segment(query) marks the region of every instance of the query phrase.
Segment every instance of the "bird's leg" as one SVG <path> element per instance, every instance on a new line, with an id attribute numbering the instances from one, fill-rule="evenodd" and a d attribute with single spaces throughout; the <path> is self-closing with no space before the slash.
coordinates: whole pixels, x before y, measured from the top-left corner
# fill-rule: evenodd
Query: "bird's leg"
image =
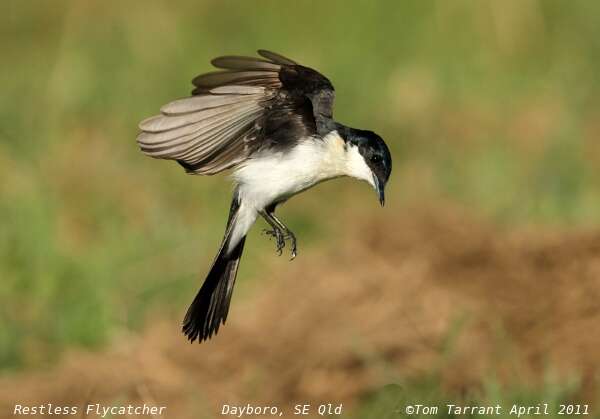
<path id="1" fill-rule="evenodd" d="M 284 233 L 277 223 L 273 218 L 272 215 L 265 211 L 260 212 L 260 213 L 267 223 L 271 226 L 272 230 L 264 230 L 264 234 L 265 233 L 274 237 L 275 236 L 278 255 L 281 256 L 283 249 L 285 245 Z"/>
<path id="2" fill-rule="evenodd" d="M 295 235 L 274 215 L 273 211 L 266 210 L 260 213 L 273 229 L 274 230 L 267 230 L 266 233 L 275 237 L 277 241 L 277 250 L 280 256 L 285 245 L 285 240 L 290 240 L 291 250 L 291 261 L 295 258 L 297 254 L 297 250 L 296 239 Z"/>
<path id="3" fill-rule="evenodd" d="M 284 234 L 284 240 L 290 240 L 291 252 L 291 261 L 297 256 L 297 249 L 296 238 L 293 232 L 284 224 L 276 217 L 274 213 L 270 213 L 270 215 L 279 227 L 280 227 Z"/>

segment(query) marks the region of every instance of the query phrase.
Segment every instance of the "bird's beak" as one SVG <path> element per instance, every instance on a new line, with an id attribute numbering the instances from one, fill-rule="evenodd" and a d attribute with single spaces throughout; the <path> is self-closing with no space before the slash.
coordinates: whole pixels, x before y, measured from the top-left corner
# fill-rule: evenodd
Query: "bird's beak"
<path id="1" fill-rule="evenodd" d="M 385 184 L 379 180 L 379 178 L 375 175 L 373 176 L 374 182 L 374 188 L 378 195 L 381 206 L 383 207 L 385 203 L 385 193 L 384 188 L 385 190 Z"/>

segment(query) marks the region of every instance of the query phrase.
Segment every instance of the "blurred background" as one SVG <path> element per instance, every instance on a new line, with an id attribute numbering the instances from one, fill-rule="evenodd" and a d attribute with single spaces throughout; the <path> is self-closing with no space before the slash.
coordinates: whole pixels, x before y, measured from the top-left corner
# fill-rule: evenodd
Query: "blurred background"
<path id="1" fill-rule="evenodd" d="M 16 402 L 65 404 L 147 402 L 167 406 L 167 418 L 217 418 L 222 404 L 276 403 L 288 412 L 295 403 L 344 403 L 345 417 L 396 418 L 407 403 L 587 403 L 598 418 L 600 358 L 600 229 L 600 3 L 585 1 L 422 1 L 238 2 L 204 1 L 155 2 L 7 0 L 1 5 L 0 137 L 0 408 L 9 413 Z M 179 331 L 183 313 L 200 285 L 222 238 L 232 188 L 226 176 L 190 177 L 175 163 L 143 157 L 135 142 L 138 122 L 172 99 L 189 95 L 192 77 L 210 70 L 210 58 L 227 54 L 253 55 L 257 48 L 271 49 L 325 73 L 336 86 L 336 119 L 351 126 L 374 130 L 389 143 L 395 161 L 384 210 L 368 185 L 344 179 L 320 185 L 278 211 L 299 238 L 299 257 L 290 263 L 255 225 L 241 267 L 228 323 L 208 344 L 189 345 Z"/>

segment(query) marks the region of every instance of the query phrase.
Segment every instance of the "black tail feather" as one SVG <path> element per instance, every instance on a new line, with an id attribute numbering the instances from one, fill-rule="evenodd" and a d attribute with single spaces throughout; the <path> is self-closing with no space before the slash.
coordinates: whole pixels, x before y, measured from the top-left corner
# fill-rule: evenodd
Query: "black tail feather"
<path id="1" fill-rule="evenodd" d="M 232 226 L 236 219 L 239 206 L 236 194 L 233 199 L 231 207 L 227 229 L 221 247 L 205 280 L 194 300 L 188 309 L 183 322 L 182 330 L 192 343 L 197 339 L 201 342 L 210 338 L 217 333 L 221 323 L 225 324 L 229 308 L 237 272 L 245 243 L 245 236 L 228 255 L 227 249 Z"/>

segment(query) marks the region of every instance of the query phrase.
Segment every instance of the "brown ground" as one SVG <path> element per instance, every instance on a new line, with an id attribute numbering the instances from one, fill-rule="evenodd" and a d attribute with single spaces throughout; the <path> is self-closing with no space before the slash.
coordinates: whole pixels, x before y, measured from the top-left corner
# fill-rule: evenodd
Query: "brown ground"
<path id="1" fill-rule="evenodd" d="M 261 293 L 234 304 L 230 319 L 215 341 L 198 346 L 185 344 L 175 323 L 163 322 L 139 336 L 124 337 L 103 353 L 69 353 L 58 367 L 48 372 L 20 374 L 0 379 L 0 412 L 10 411 L 15 402 L 34 403 L 84 404 L 88 401 L 112 403 L 144 400 L 169 407 L 167 417 L 181 419 L 215 416 L 222 403 L 268 402 L 290 407 L 294 403 L 326 401 L 351 402 L 382 385 L 434 371 L 440 372 L 446 387 L 458 391 L 473 388 L 492 372 L 505 381 L 515 379 L 536 382 L 548 368 L 560 375 L 580 371 L 588 390 L 594 388 L 600 364 L 600 310 L 600 232 L 505 232 L 457 213 L 408 211 L 387 220 L 387 226 L 379 219 L 367 220 L 349 243 L 321 254 L 304 252 L 299 262 L 271 269 Z"/>

